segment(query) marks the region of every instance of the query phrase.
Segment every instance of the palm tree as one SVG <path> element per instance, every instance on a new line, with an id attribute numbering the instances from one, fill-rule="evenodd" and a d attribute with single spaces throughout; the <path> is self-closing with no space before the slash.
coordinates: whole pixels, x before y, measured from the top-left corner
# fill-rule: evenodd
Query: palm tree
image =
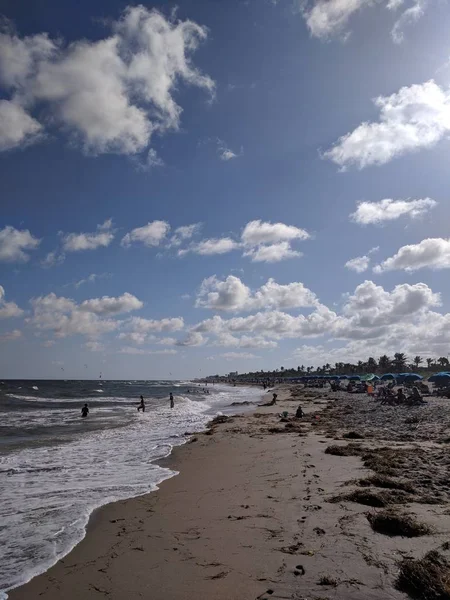
<path id="1" fill-rule="evenodd" d="M 427 358 L 426 360 L 428 369 L 431 369 L 431 367 L 433 363 L 434 362 L 432 358 Z"/>
<path id="2" fill-rule="evenodd" d="M 449 362 L 448 358 L 444 357 L 440 357 L 437 361 L 441 366 L 442 367 L 449 366 Z"/>
<path id="3" fill-rule="evenodd" d="M 376 371 L 377 369 L 377 364 L 376 360 L 372 357 L 369 357 L 367 361 L 367 371 L 370 373 L 372 373 Z"/>
<path id="4" fill-rule="evenodd" d="M 414 356 L 416 357 L 412 360 L 417 369 L 419 366 L 423 361 L 422 357 L 418 356 Z"/>
<path id="5" fill-rule="evenodd" d="M 379 368 L 381 372 L 386 372 L 390 369 L 391 363 L 390 358 L 386 355 L 384 355 L 379 358 L 378 363 Z"/>
<path id="6" fill-rule="evenodd" d="M 394 359 L 393 364 L 396 371 L 397 372 L 399 373 L 405 370 L 406 362 L 407 359 L 405 354 L 403 353 L 395 353 L 394 355 Z"/>

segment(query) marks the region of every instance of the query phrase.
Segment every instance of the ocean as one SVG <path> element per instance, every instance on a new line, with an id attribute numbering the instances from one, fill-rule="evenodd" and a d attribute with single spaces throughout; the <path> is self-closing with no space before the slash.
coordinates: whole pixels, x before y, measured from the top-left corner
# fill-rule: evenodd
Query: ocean
<path id="1" fill-rule="evenodd" d="M 57 381 L 5 380 L 0 383 L 0 599 L 7 598 L 7 590 L 22 584 L 46 570 L 71 550 L 84 536 L 89 516 L 93 510 L 107 503 L 154 491 L 160 482 L 177 474 L 154 463 L 169 454 L 174 446 L 183 444 L 188 438 L 186 434 L 204 429 L 207 422 L 216 415 L 243 411 L 242 407 L 230 405 L 235 402 L 258 401 L 262 390 L 208 384 L 209 395 L 203 392 L 203 386 L 181 381 Z M 146 413 L 136 411 L 140 395 L 145 396 Z M 86 401 L 91 411 L 86 419 L 81 418 L 81 408 Z M 174 393 L 175 407 L 170 409 L 169 392 Z"/>

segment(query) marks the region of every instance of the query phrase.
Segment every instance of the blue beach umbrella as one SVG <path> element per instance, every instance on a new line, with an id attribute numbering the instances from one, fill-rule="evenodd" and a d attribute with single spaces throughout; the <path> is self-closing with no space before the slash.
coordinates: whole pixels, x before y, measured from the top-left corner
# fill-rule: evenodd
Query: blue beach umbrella
<path id="1" fill-rule="evenodd" d="M 353 376 L 349 376 L 348 379 L 352 381 L 360 381 L 361 377 L 358 375 L 351 375 Z"/>
<path id="2" fill-rule="evenodd" d="M 384 374 L 381 376 L 381 380 L 384 381 L 390 380 L 394 380 L 396 379 L 396 375 L 391 373 L 386 373 L 388 374 Z"/>
<path id="3" fill-rule="evenodd" d="M 443 384 L 450 382 L 450 373 L 437 373 L 428 378 L 428 381 L 436 383 Z"/>
<path id="4" fill-rule="evenodd" d="M 418 374 L 412 373 L 409 374 L 404 377 L 405 381 L 406 382 L 410 382 L 419 381 L 423 379 L 423 377 Z"/>

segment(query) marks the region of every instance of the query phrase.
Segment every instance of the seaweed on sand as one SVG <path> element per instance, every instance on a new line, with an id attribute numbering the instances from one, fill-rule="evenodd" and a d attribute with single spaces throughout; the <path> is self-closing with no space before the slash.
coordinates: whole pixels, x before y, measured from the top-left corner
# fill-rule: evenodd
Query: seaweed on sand
<path id="1" fill-rule="evenodd" d="M 331 502 L 335 503 L 343 501 L 349 501 L 354 502 L 368 506 L 380 508 L 384 508 L 392 504 L 404 504 L 410 501 L 410 496 L 400 490 L 380 490 L 358 489 L 348 494 L 332 497 L 330 501 Z"/>
<path id="2" fill-rule="evenodd" d="M 450 565 L 446 558 L 437 551 L 433 550 L 420 559 L 404 559 L 400 566 L 400 572 L 396 584 L 397 589 L 408 594 L 412 597 L 422 600 L 450 600 Z"/>
<path id="3" fill-rule="evenodd" d="M 361 444 L 349 444 L 345 446 L 337 445 L 333 445 L 329 446 L 325 449 L 325 453 L 337 456 L 357 456 L 361 454 L 363 450 Z"/>
<path id="4" fill-rule="evenodd" d="M 377 513 L 373 513 L 366 515 L 373 530 L 384 535 L 393 536 L 416 537 L 429 534 L 431 531 L 428 526 L 417 521 L 413 516 L 403 513 L 397 512 L 391 509 L 387 509 Z"/>
<path id="5" fill-rule="evenodd" d="M 396 480 L 382 475 L 375 475 L 358 481 L 358 485 L 365 487 L 369 487 L 371 486 L 388 489 L 395 489 L 402 490 L 409 493 L 414 493 L 415 489 L 413 485 L 408 482 Z"/>

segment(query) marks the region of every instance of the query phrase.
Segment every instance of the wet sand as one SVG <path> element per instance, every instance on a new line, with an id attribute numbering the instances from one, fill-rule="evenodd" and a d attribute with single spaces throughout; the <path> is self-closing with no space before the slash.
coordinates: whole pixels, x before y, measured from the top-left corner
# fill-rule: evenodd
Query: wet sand
<path id="1" fill-rule="evenodd" d="M 450 538 L 450 514 L 447 494 L 450 490 L 450 461 L 447 457 L 447 429 L 450 443 L 450 412 L 446 401 L 431 400 L 428 406 L 415 409 L 379 405 L 363 396 L 331 393 L 325 390 L 300 390 L 291 386 L 280 389 L 278 406 L 257 408 L 255 413 L 236 416 L 215 425 L 205 434 L 198 434 L 187 445 L 175 449 L 167 463 L 180 474 L 162 483 L 158 492 L 109 505 L 97 511 L 89 526 L 87 536 L 73 551 L 46 573 L 10 593 L 11 600 L 39 598 L 45 600 L 85 598 L 176 600 L 247 600 L 287 599 L 398 600 L 409 597 L 395 587 L 400 561 L 406 557 L 418 558 L 435 548 L 447 555 Z M 361 503 L 374 498 L 392 509 L 413 515 L 422 524 L 430 527 L 431 533 L 418 537 L 389 536 L 374 532 L 368 518 L 384 509 Z M 300 401 L 307 414 L 304 419 L 281 423 L 277 414 L 286 409 L 292 415 Z M 324 452 L 330 446 L 338 446 L 346 456 Z M 347 497 L 354 491 L 363 492 L 356 503 Z M 351 431 L 355 439 L 345 439 Z M 387 481 L 395 487 L 384 488 Z"/>

